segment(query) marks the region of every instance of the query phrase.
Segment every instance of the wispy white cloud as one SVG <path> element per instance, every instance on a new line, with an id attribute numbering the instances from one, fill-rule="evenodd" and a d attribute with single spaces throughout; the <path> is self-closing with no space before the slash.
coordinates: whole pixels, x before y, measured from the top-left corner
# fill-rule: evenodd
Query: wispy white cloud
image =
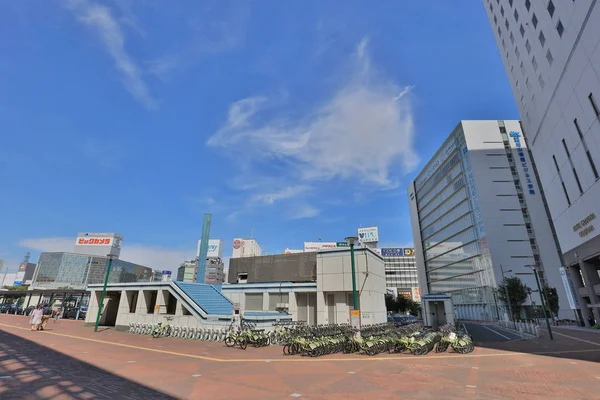
<path id="1" fill-rule="evenodd" d="M 347 84 L 337 91 L 327 102 L 317 109 L 293 119 L 280 117 L 265 118 L 266 111 L 272 112 L 272 104 L 267 97 L 250 97 L 235 102 L 230 106 L 227 122 L 208 141 L 208 145 L 227 149 L 239 156 L 251 157 L 257 164 L 267 156 L 290 165 L 290 178 L 308 182 L 338 179 L 350 179 L 381 188 L 397 185 L 397 176 L 414 170 L 420 161 L 413 147 L 414 131 L 412 106 L 410 90 L 383 79 L 375 73 L 368 55 L 368 39 L 363 39 L 356 47 L 354 72 Z M 288 110 L 282 110 L 281 115 L 285 115 Z"/>
<path id="2" fill-rule="evenodd" d="M 298 208 L 291 213 L 289 219 L 303 219 L 312 218 L 317 216 L 320 214 L 320 210 L 308 204 L 303 204 Z"/>
<path id="3" fill-rule="evenodd" d="M 140 244 L 129 244 L 125 243 L 121 251 L 120 259 L 156 269 L 176 271 L 179 265 L 185 260 L 194 259 L 196 248 L 184 249 L 180 249 L 166 248 L 158 246 L 151 246 Z M 62 237 L 50 237 L 48 238 L 33 238 L 21 240 L 19 246 L 35 251 L 46 252 L 72 252 L 76 241 L 72 238 Z"/>
<path id="4" fill-rule="evenodd" d="M 138 101 L 148 108 L 153 109 L 157 107 L 157 103 L 151 94 L 149 86 L 142 77 L 142 72 L 135 61 L 130 55 L 125 48 L 125 36 L 120 24 L 112 14 L 110 8 L 104 5 L 88 0 L 67 0 L 65 3 L 67 7 L 79 21 L 95 33 L 98 37 L 108 53 L 113 59 L 117 69 L 121 75 L 124 84 L 127 89 L 134 97 Z"/>
<path id="5" fill-rule="evenodd" d="M 296 198 L 298 196 L 304 194 L 310 190 L 310 187 L 305 185 L 296 185 L 294 186 L 287 186 L 277 191 L 270 192 L 266 193 L 258 193 L 253 196 L 252 201 L 255 202 L 267 204 L 273 204 L 279 201 L 284 200 Z"/>

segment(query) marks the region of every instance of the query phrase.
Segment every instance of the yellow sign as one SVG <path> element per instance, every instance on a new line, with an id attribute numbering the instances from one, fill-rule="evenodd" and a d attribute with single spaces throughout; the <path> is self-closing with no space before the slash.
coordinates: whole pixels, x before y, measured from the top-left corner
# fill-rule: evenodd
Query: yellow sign
<path id="1" fill-rule="evenodd" d="M 155 311 L 159 311 L 160 309 L 160 305 L 155 305 L 154 309 Z"/>
<path id="2" fill-rule="evenodd" d="M 351 311 L 350 309 L 351 317 L 360 317 L 360 310 L 356 310 L 352 309 Z"/>

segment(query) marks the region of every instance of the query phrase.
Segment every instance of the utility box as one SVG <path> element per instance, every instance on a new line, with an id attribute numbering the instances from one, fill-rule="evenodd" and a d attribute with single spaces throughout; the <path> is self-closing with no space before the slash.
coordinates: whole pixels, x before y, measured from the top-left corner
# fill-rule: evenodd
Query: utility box
<path id="1" fill-rule="evenodd" d="M 421 297 L 423 312 L 423 320 L 425 326 L 430 326 L 435 329 L 444 324 L 455 324 L 455 314 L 453 302 L 450 296 L 446 294 L 428 294 Z"/>

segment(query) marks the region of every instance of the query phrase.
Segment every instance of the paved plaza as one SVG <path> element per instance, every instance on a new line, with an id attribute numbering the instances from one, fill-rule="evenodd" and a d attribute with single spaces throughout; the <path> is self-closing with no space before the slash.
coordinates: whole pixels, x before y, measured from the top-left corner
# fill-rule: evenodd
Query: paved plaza
<path id="1" fill-rule="evenodd" d="M 553 343 L 546 338 L 527 341 L 493 341 L 480 343 L 473 354 L 464 355 L 449 353 L 420 356 L 386 354 L 374 357 L 340 354 L 313 359 L 296 356 L 282 356 L 280 346 L 243 350 L 227 348 L 221 344 L 177 339 L 157 339 L 106 329 L 96 333 L 81 322 L 65 320 L 50 324 L 46 332 L 30 332 L 27 326 L 27 317 L 0 314 L 0 399 L 171 399 L 352 399 L 600 399 L 600 333 L 557 329 Z"/>

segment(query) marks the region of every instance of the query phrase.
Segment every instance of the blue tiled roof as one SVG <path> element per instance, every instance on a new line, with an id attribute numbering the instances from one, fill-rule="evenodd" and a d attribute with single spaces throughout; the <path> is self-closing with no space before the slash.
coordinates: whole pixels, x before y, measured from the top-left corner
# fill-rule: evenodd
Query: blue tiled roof
<path id="1" fill-rule="evenodd" d="M 206 284 L 188 283 L 176 281 L 174 283 L 193 301 L 208 314 L 225 315 L 232 315 L 233 307 L 232 302 L 219 291 L 211 285 Z"/>

